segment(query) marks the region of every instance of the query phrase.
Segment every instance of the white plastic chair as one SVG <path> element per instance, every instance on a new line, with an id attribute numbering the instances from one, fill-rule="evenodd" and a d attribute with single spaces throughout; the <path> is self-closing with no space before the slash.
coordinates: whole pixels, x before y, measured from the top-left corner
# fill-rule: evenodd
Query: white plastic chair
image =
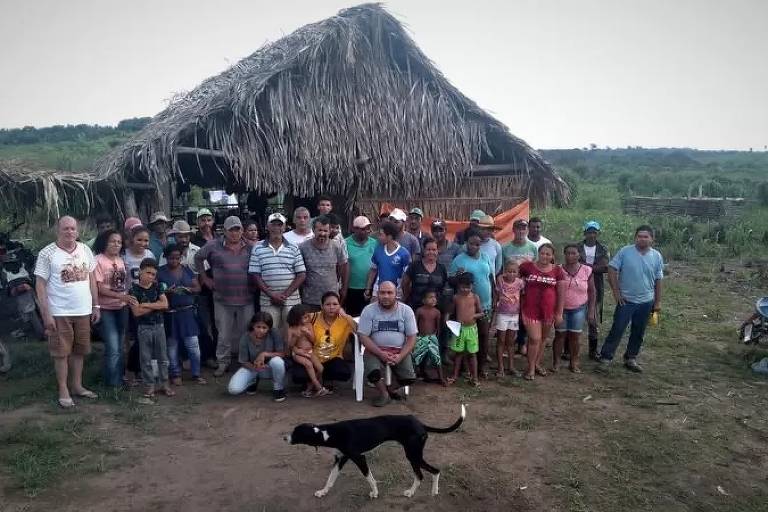
<path id="1" fill-rule="evenodd" d="M 352 387 L 355 392 L 356 401 L 359 402 L 363 400 L 364 378 L 364 358 L 365 346 L 361 344 L 357 333 L 354 333 L 354 373 L 352 381 Z M 390 366 L 388 364 L 385 368 L 385 384 L 390 387 L 391 384 L 392 374 Z M 407 397 L 410 391 L 408 386 L 404 386 L 404 392 Z"/>

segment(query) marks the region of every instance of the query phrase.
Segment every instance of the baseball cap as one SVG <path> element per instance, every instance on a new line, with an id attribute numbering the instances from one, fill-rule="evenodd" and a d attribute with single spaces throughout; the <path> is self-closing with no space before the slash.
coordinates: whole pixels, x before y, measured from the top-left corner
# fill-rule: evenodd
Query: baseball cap
<path id="1" fill-rule="evenodd" d="M 365 216 L 357 216 L 353 221 L 353 227 L 356 228 L 365 228 L 371 225 L 371 223 L 369 219 Z"/>
<path id="2" fill-rule="evenodd" d="M 444 220 L 440 219 L 436 219 L 432 221 L 431 226 L 432 229 L 437 228 L 445 230 L 446 226 Z"/>
<path id="3" fill-rule="evenodd" d="M 154 212 L 151 216 L 149 221 L 149 225 L 153 225 L 154 223 L 162 221 L 167 223 L 171 221 L 167 218 L 163 212 Z"/>
<path id="4" fill-rule="evenodd" d="M 210 216 L 214 216 L 213 215 L 210 209 L 206 208 L 199 208 L 197 212 L 196 218 L 199 218 L 206 215 Z"/>
<path id="5" fill-rule="evenodd" d="M 235 216 L 230 216 L 225 219 L 223 226 L 225 231 L 238 227 L 242 228 L 242 223 L 239 217 Z"/>
<path id="6" fill-rule="evenodd" d="M 481 210 L 474 210 L 470 215 L 469 220 L 479 220 L 487 214 Z"/>
<path id="7" fill-rule="evenodd" d="M 589 231 L 587 230 L 593 229 L 597 231 L 601 231 L 601 227 L 600 224 L 596 221 L 592 220 L 585 223 L 584 227 L 584 231 Z"/>
<path id="8" fill-rule="evenodd" d="M 182 234 L 191 233 L 191 229 L 189 224 L 183 220 L 174 221 L 170 234 Z"/>
<path id="9" fill-rule="evenodd" d="M 137 217 L 130 217 L 125 220 L 124 225 L 124 229 L 125 231 L 129 231 L 138 226 L 142 226 L 142 221 Z"/>
<path id="10" fill-rule="evenodd" d="M 407 220 L 407 216 L 404 211 L 398 208 L 395 208 L 390 212 L 389 217 L 394 219 L 398 221 L 404 222 Z"/>
<path id="11" fill-rule="evenodd" d="M 418 216 L 423 218 L 424 216 L 423 212 L 420 208 L 416 207 L 414 208 L 413 208 L 409 211 L 409 215 L 418 215 Z"/>
<path id="12" fill-rule="evenodd" d="M 280 223 L 286 224 L 287 220 L 285 216 L 282 214 L 278 212 L 274 213 L 273 213 L 268 216 L 268 223 L 275 221 L 282 222 Z"/>
<path id="13" fill-rule="evenodd" d="M 522 226 L 523 227 L 528 227 L 528 221 L 524 219 L 518 219 L 513 222 L 513 228 L 516 227 Z"/>

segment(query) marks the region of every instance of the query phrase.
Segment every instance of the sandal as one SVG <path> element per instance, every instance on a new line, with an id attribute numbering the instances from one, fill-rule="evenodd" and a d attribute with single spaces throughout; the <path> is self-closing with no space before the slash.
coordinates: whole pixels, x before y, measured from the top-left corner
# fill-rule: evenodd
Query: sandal
<path id="1" fill-rule="evenodd" d="M 305 390 L 301 392 L 302 397 L 309 398 L 311 398 L 314 394 L 314 392 L 310 390 Z"/>
<path id="2" fill-rule="evenodd" d="M 98 399 L 98 395 L 92 391 L 85 389 L 78 393 L 74 393 L 72 394 L 76 397 L 91 399 Z"/>
<path id="3" fill-rule="evenodd" d="M 61 408 L 66 409 L 75 407 L 75 403 L 72 398 L 59 398 L 58 400 L 58 404 Z"/>
<path id="4" fill-rule="evenodd" d="M 540 376 L 544 377 L 548 375 L 548 372 L 544 369 L 540 367 L 536 367 L 535 370 L 535 374 Z"/>
<path id="5" fill-rule="evenodd" d="M 474 388 L 478 388 L 480 387 L 480 383 L 476 380 L 470 379 L 468 382 L 469 385 Z"/>
<path id="6" fill-rule="evenodd" d="M 314 393 L 314 397 L 320 397 L 325 396 L 329 394 L 329 391 L 324 387 L 322 387 Z"/>
<path id="7" fill-rule="evenodd" d="M 454 384 L 456 379 L 455 379 L 452 377 L 447 377 L 445 380 L 445 384 L 448 386 Z"/>
<path id="8" fill-rule="evenodd" d="M 204 385 L 207 384 L 207 381 L 203 378 L 199 376 L 197 377 L 193 377 L 193 381 L 198 384 L 200 385 Z"/>
<path id="9" fill-rule="evenodd" d="M 570 369 L 570 371 L 575 374 L 579 374 L 583 373 L 581 369 L 579 367 L 573 366 L 568 368 Z"/>
<path id="10" fill-rule="evenodd" d="M 501 379 L 505 377 L 505 375 L 504 371 L 497 371 L 496 374 L 495 373 L 497 379 Z"/>
<path id="11" fill-rule="evenodd" d="M 168 397 L 172 397 L 176 395 L 176 392 L 172 389 L 169 387 L 165 388 L 162 391 L 163 394 Z"/>
<path id="12" fill-rule="evenodd" d="M 523 376 L 524 380 L 531 381 L 533 381 L 535 377 L 531 374 L 526 374 Z"/>

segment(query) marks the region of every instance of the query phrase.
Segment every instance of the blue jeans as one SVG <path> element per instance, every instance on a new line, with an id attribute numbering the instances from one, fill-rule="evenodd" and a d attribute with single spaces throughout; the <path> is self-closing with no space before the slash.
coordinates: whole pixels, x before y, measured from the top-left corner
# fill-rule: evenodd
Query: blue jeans
<path id="1" fill-rule="evenodd" d="M 106 386 L 118 387 L 122 384 L 123 370 L 123 342 L 128 324 L 128 308 L 124 306 L 122 309 L 116 310 L 101 309 L 101 319 L 99 323 L 99 332 L 104 344 L 104 361 L 103 378 Z"/>
<path id="2" fill-rule="evenodd" d="M 258 371 L 250 370 L 244 367 L 239 368 L 231 378 L 228 385 L 228 393 L 232 395 L 237 395 L 242 393 L 259 378 L 272 379 L 274 390 L 280 390 L 284 389 L 284 382 L 286 371 L 285 362 L 281 357 L 276 356 L 269 359 L 266 367 Z"/>
<path id="3" fill-rule="evenodd" d="M 184 347 L 189 358 L 192 376 L 196 378 L 200 376 L 201 364 L 201 354 L 197 336 L 183 338 Z M 179 356 L 179 340 L 169 337 L 167 341 L 167 348 L 169 363 L 169 376 L 172 378 L 181 377 L 181 366 Z"/>
<path id="4" fill-rule="evenodd" d="M 624 360 L 636 358 L 638 356 L 643 340 L 644 333 L 650 317 L 653 307 L 653 301 L 645 303 L 627 303 L 624 305 L 617 305 L 614 314 L 612 327 L 601 349 L 601 359 L 612 360 L 615 352 L 628 325 L 631 323 L 630 335 L 627 347 L 624 356 Z"/>

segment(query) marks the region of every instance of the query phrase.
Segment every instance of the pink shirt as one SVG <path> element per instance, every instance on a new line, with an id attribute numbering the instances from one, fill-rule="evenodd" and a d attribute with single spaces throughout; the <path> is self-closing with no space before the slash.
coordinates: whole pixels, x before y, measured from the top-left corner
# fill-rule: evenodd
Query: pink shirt
<path id="1" fill-rule="evenodd" d="M 510 315 L 519 314 L 520 304 L 520 295 L 521 291 L 524 287 L 525 283 L 522 279 L 517 278 L 510 282 L 505 281 L 501 275 L 497 280 L 497 290 L 498 294 L 497 313 Z"/>
<path id="2" fill-rule="evenodd" d="M 565 276 L 566 288 L 564 299 L 564 309 L 578 309 L 588 302 L 588 282 L 592 272 L 592 268 L 584 264 L 580 264 L 580 266 L 575 274 L 570 274 L 563 266 L 563 272 Z"/>
<path id="3" fill-rule="evenodd" d="M 106 284 L 111 291 L 122 293 L 127 292 L 127 276 L 125 264 L 122 258 L 118 257 L 113 261 L 107 256 L 103 254 L 98 254 L 96 258 L 95 278 L 98 284 Z M 99 303 L 103 309 L 112 310 L 119 310 L 126 305 L 118 299 L 104 296 L 99 293 Z"/>

